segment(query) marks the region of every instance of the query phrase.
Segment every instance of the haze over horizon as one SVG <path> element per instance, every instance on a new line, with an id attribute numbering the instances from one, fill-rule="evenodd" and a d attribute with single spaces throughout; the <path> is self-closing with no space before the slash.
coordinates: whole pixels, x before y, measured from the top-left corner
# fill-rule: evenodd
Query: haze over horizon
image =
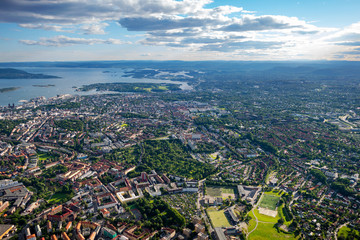
<path id="1" fill-rule="evenodd" d="M 229 0 L 223 1 L 213 0 L 107 0 L 101 1 L 87 0 L 1 0 L 0 5 L 0 62 L 43 61 L 123 60 L 271 60 L 281 61 L 294 60 L 343 60 L 360 61 L 360 1 L 352 0 L 299 1 L 279 0 L 274 1 L 262 0 Z"/>

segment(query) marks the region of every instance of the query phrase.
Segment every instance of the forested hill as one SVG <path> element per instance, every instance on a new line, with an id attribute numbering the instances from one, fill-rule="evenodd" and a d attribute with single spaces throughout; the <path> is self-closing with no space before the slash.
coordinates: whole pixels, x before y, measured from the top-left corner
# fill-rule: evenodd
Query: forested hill
<path id="1" fill-rule="evenodd" d="M 11 68 L 0 68 L 0 79 L 45 79 L 54 78 L 58 78 L 60 77 L 50 75 L 40 74 L 35 74 L 29 73 L 25 71 L 20 70 Z"/>

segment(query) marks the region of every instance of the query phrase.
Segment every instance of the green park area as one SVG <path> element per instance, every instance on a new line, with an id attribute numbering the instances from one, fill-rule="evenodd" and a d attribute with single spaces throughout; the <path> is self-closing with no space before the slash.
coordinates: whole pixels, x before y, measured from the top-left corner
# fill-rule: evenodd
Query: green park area
<path id="1" fill-rule="evenodd" d="M 255 231 L 250 234 L 248 238 L 250 240 L 259 240 L 278 239 L 298 239 L 292 234 L 287 234 L 280 231 L 275 228 L 273 223 L 263 223 L 259 222 L 257 227 Z"/>
<path id="2" fill-rule="evenodd" d="M 215 208 L 209 208 L 206 210 L 208 215 L 211 220 L 212 224 L 214 228 L 217 227 L 229 227 L 231 226 L 228 220 L 225 215 L 223 210 L 218 210 Z"/>
<path id="3" fill-rule="evenodd" d="M 265 193 L 262 198 L 259 206 L 265 208 L 272 210 L 276 210 L 277 203 L 279 202 L 280 198 L 279 196 L 272 195 Z"/>
<path id="4" fill-rule="evenodd" d="M 230 196 L 233 200 L 235 197 L 235 189 L 230 187 L 218 187 L 210 186 L 206 188 L 206 194 L 212 197 L 220 197 L 224 199 L 228 198 Z"/>
<path id="5" fill-rule="evenodd" d="M 39 161 L 43 161 L 49 159 L 47 158 L 52 158 L 50 157 L 52 156 L 46 153 L 41 153 L 37 155 L 39 156 L 38 157 Z"/>
<path id="6" fill-rule="evenodd" d="M 52 204 L 56 204 L 64 202 L 71 197 L 71 194 L 63 193 L 56 193 L 52 195 L 48 200 L 48 202 Z"/>
<path id="7" fill-rule="evenodd" d="M 338 232 L 338 238 L 339 240 L 346 239 L 360 239 L 360 232 L 356 230 L 350 228 L 346 226 L 345 226 L 341 228 L 340 229 Z"/>
<path id="8" fill-rule="evenodd" d="M 283 215 L 282 210 L 283 206 L 281 206 L 277 209 L 278 213 L 276 217 L 260 214 L 258 209 L 254 209 L 254 215 L 251 210 L 248 214 L 251 218 L 248 225 L 248 232 L 251 232 L 247 238 L 252 240 L 273 239 L 298 239 L 291 233 L 286 233 L 275 227 L 275 225 L 278 221 Z M 276 205 L 280 198 L 280 193 L 276 193 L 268 192 L 270 193 L 265 193 L 261 200 L 260 205 L 262 207 L 271 209 L 276 210 Z M 283 223 L 289 227 L 292 221 Z M 256 225 L 255 215 L 259 222 L 257 226 Z M 252 232 L 250 231 L 255 230 Z"/>

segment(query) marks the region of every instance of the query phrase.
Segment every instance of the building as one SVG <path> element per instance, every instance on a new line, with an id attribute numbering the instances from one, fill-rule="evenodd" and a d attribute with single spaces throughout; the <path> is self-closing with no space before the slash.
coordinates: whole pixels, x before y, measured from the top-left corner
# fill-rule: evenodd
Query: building
<path id="1" fill-rule="evenodd" d="M 36 225 L 35 228 L 36 233 L 37 237 L 40 237 L 42 234 L 41 229 L 39 225 Z"/>
<path id="2" fill-rule="evenodd" d="M 100 230 L 100 225 L 97 223 L 95 223 L 87 221 L 80 221 L 76 226 L 76 233 L 75 238 L 78 240 L 85 240 L 85 238 L 82 234 L 81 229 L 84 228 L 92 229 L 94 231 L 91 234 L 89 240 L 90 238 L 94 239 Z M 93 234 L 94 233 L 96 234 Z"/>
<path id="3" fill-rule="evenodd" d="M 26 237 L 31 235 L 30 229 L 28 226 L 25 230 L 25 235 Z"/>
<path id="4" fill-rule="evenodd" d="M 51 221 L 48 221 L 47 224 L 47 232 L 50 233 L 52 232 L 52 225 Z"/>
<path id="5" fill-rule="evenodd" d="M 162 229 L 161 227 L 161 232 L 160 239 L 163 240 L 169 240 L 175 237 L 176 231 L 175 229 L 163 227 Z"/>
<path id="6" fill-rule="evenodd" d="M 261 188 L 257 187 L 247 186 L 241 185 L 239 185 L 237 186 L 239 195 L 243 201 L 244 199 L 252 204 L 254 204 L 255 201 L 257 197 L 261 190 Z"/>
<path id="7" fill-rule="evenodd" d="M 131 227 L 130 228 L 125 230 L 122 234 L 130 240 L 138 240 L 144 238 L 144 237 L 147 233 L 148 232 L 142 231 L 141 233 L 137 234 L 135 234 L 135 231 L 139 228 L 137 227 L 139 226 L 135 225 Z"/>
<path id="8" fill-rule="evenodd" d="M 189 228 L 184 228 L 183 231 L 183 235 L 188 238 L 189 238 L 192 232 Z"/>
<path id="9" fill-rule="evenodd" d="M 36 240 L 36 235 L 34 234 L 28 236 L 27 235 L 26 240 Z"/>
<path id="10" fill-rule="evenodd" d="M 118 203 L 115 197 L 111 193 L 107 192 L 108 193 L 99 194 L 101 195 L 96 196 L 97 207 L 99 210 L 102 209 L 107 208 L 111 208 L 117 205 Z"/>
<path id="11" fill-rule="evenodd" d="M 14 225 L 4 224 L 0 224 L 0 239 L 2 239 L 7 236 L 7 235 L 13 231 L 17 230 L 16 229 Z"/>
<path id="12" fill-rule="evenodd" d="M 0 204 L 0 213 L 4 211 L 9 205 L 9 202 L 7 201 L 3 203 L 1 201 Z"/>
<path id="13" fill-rule="evenodd" d="M 74 220 L 74 218 L 73 211 L 67 208 L 62 206 L 63 205 L 59 205 L 51 210 L 49 214 L 47 215 L 47 219 L 51 221 L 58 221 L 56 222 L 64 221 L 70 219 L 70 220 Z"/>
<path id="14" fill-rule="evenodd" d="M 230 221 L 230 222 L 232 225 L 236 225 L 239 221 L 239 220 L 235 213 L 233 208 L 231 207 L 230 207 L 224 212 L 227 217 Z"/>
<path id="15" fill-rule="evenodd" d="M 192 219 L 192 222 L 194 225 L 198 223 L 201 224 L 202 222 L 202 221 L 200 217 L 196 215 L 196 217 L 195 215 Z"/>
<path id="16" fill-rule="evenodd" d="M 106 227 L 104 227 L 102 228 L 103 232 L 103 235 L 106 237 L 108 237 L 112 239 L 116 237 L 117 235 L 118 234 L 114 231 Z"/>
<path id="17" fill-rule="evenodd" d="M 109 217 L 110 216 L 110 212 L 105 208 L 101 209 L 100 211 L 104 218 L 105 217 Z"/>
<path id="18" fill-rule="evenodd" d="M 70 239 L 67 234 L 66 232 L 62 232 L 61 235 L 63 240 L 70 240 Z"/>
<path id="19" fill-rule="evenodd" d="M 65 231 L 68 232 L 72 225 L 72 224 L 71 220 L 70 222 L 68 222 L 65 228 Z"/>
<path id="20" fill-rule="evenodd" d="M 205 231 L 205 226 L 201 224 L 197 223 L 196 225 L 195 223 L 195 232 L 198 233 L 202 232 L 203 234 Z"/>
<path id="21" fill-rule="evenodd" d="M 215 230 L 215 234 L 216 240 L 227 240 L 227 239 L 222 229 L 223 228 L 216 227 Z"/>
<path id="22" fill-rule="evenodd" d="M 210 237 L 206 234 L 201 232 L 199 233 L 198 233 L 197 237 L 198 235 L 198 240 L 208 240 L 209 238 Z"/>

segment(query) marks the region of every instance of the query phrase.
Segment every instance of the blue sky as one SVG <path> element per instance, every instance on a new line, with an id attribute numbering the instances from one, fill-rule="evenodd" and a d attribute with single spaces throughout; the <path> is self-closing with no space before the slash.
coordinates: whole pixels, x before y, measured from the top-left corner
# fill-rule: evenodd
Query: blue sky
<path id="1" fill-rule="evenodd" d="M 0 0 L 0 62 L 19 61 L 65 61 L 88 60 L 219 60 L 360 60 L 360 1 L 355 0 L 244 0 L 103 0 Z"/>

